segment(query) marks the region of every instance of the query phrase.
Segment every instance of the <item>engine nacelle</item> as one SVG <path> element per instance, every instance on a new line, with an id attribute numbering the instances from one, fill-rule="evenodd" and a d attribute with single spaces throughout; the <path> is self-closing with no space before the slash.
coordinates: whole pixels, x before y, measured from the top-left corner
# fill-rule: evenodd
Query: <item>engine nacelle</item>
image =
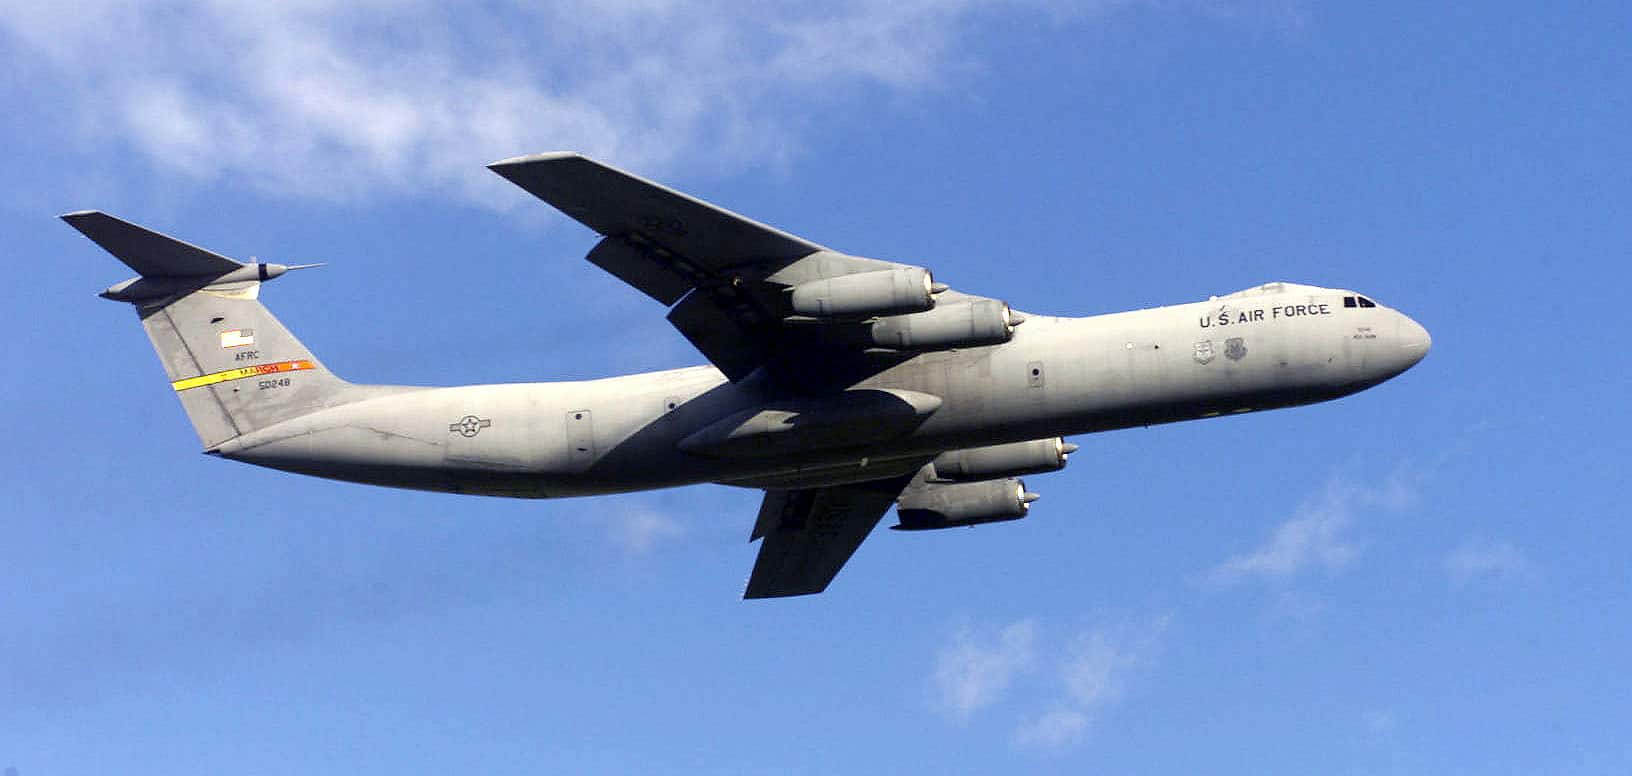
<path id="1" fill-rule="evenodd" d="M 979 299 L 966 302 L 939 305 L 925 312 L 885 317 L 871 324 L 868 333 L 872 344 L 881 347 L 908 350 L 928 350 L 957 347 L 970 347 L 1003 343 L 1012 337 L 1016 323 L 1009 305 L 999 300 Z"/>
<path id="2" fill-rule="evenodd" d="M 907 489 L 898 500 L 897 511 L 900 523 L 891 527 L 896 530 L 930 530 L 1020 519 L 1027 514 L 1031 502 L 1039 498 L 1038 494 L 1027 492 L 1021 479 L 1010 479 L 948 484 L 930 483 Z"/>
<path id="3" fill-rule="evenodd" d="M 929 270 L 916 267 L 899 267 L 890 269 L 844 275 L 802 283 L 789 289 L 789 301 L 794 314 L 816 317 L 857 317 L 890 316 L 922 312 L 934 308 L 934 295 L 937 289 Z"/>
<path id="4" fill-rule="evenodd" d="M 1044 439 L 947 451 L 933 459 L 934 480 L 943 481 L 974 481 L 1056 471 L 1062 469 L 1066 465 L 1069 454 L 1079 447 L 1058 437 Z"/>

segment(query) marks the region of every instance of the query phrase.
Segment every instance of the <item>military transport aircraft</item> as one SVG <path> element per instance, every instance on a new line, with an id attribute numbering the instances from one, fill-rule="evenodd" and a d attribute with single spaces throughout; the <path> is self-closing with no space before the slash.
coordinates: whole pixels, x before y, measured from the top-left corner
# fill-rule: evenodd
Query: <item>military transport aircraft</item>
<path id="1" fill-rule="evenodd" d="M 1083 318 L 1020 314 L 1003 301 L 961 293 L 935 281 L 927 268 L 843 254 L 574 153 L 547 153 L 498 161 L 489 168 L 603 236 L 586 258 L 666 307 L 668 319 L 713 365 L 587 381 L 442 387 L 354 385 L 332 373 L 258 301 L 260 286 L 298 266 L 237 261 L 93 210 L 62 218 L 140 275 L 101 292 L 101 297 L 133 304 L 207 453 L 280 470 L 354 482 L 446 492 L 529 498 L 585 496 L 712 482 L 766 491 L 750 540 L 763 540 L 744 597 L 800 596 L 823 591 L 893 503 L 902 531 L 939 529 L 1022 518 L 1036 498 L 1018 477 L 1059 470 L 1075 448 L 1063 436 L 1307 404 L 1352 394 L 1398 375 L 1425 357 L 1431 337 L 1415 320 L 1353 291 L 1277 282 L 1194 303 Z"/>

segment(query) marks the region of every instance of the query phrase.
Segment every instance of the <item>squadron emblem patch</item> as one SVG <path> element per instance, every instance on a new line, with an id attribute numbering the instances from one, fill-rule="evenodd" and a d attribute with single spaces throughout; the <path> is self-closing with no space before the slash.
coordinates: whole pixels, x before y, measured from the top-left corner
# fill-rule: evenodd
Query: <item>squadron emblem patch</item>
<path id="1" fill-rule="evenodd" d="M 1225 356 L 1229 359 L 1235 361 L 1239 361 L 1247 355 L 1247 349 L 1242 338 L 1237 337 L 1227 339 L 1226 342 Z"/>
<path id="2" fill-rule="evenodd" d="M 1203 340 L 1195 343 L 1194 348 L 1194 359 L 1199 364 L 1205 365 L 1211 362 L 1215 357 L 1215 352 L 1212 340 Z"/>

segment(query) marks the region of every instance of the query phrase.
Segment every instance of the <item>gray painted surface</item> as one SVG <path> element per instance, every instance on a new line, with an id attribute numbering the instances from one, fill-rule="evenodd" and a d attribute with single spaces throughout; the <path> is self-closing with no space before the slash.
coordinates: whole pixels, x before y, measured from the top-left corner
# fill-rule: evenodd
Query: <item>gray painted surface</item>
<path id="1" fill-rule="evenodd" d="M 893 331 L 899 316 L 848 314 L 814 319 L 789 301 L 816 292 L 894 299 L 898 292 L 832 278 L 863 275 L 897 279 L 902 265 L 840 254 L 577 155 L 549 154 L 496 162 L 492 168 L 606 237 L 590 259 L 672 309 L 669 318 L 715 365 L 588 381 L 429 388 L 353 385 L 333 375 L 257 300 L 260 285 L 285 269 L 239 263 L 97 212 L 73 213 L 63 218 L 142 274 L 116 298 L 134 303 L 208 453 L 301 474 L 393 487 L 528 498 L 582 496 L 713 482 L 769 489 L 753 538 L 765 538 L 748 597 L 819 593 L 904 488 L 938 489 L 929 460 L 952 451 L 1306 404 L 1346 396 L 1398 375 L 1422 359 L 1430 345 L 1429 333 L 1407 316 L 1348 290 L 1278 282 L 1201 302 L 1083 318 L 1016 314 L 1017 325 L 971 329 L 971 346 L 899 351 L 876 347 L 875 326 Z M 935 285 L 935 307 L 992 302 Z M 962 490 L 912 492 L 938 504 Z"/>

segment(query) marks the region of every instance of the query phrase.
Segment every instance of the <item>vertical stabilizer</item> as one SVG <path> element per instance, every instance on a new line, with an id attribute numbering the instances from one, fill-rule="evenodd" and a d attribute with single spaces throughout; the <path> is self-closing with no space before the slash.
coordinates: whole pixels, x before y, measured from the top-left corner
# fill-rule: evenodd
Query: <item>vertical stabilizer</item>
<path id="1" fill-rule="evenodd" d="M 344 401 L 349 384 L 332 374 L 258 299 L 261 283 L 290 269 L 279 265 L 241 263 L 99 212 L 89 211 L 65 215 L 63 219 L 142 275 L 103 291 L 103 297 L 133 304 L 179 398 L 207 451 L 240 435 Z"/>

